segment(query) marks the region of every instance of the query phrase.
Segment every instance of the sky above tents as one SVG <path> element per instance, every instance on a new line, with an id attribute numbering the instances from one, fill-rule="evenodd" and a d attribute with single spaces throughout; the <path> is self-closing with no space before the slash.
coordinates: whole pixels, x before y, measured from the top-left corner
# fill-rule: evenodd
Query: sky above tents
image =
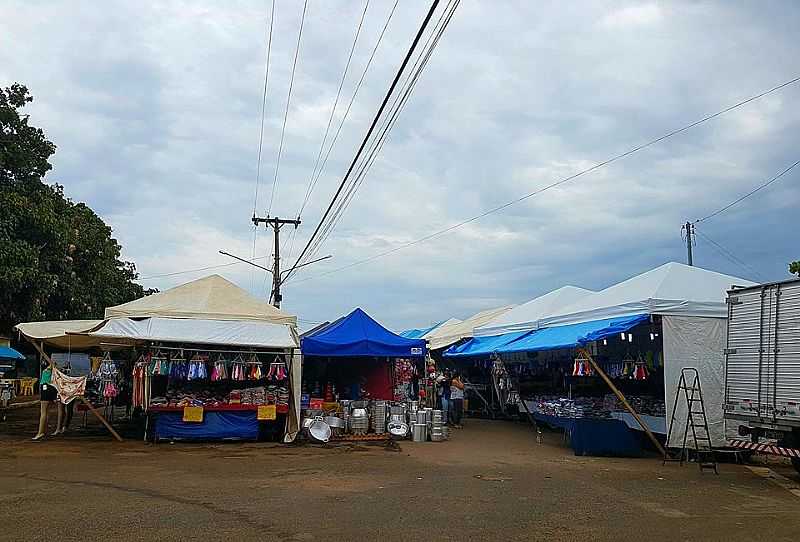
<path id="1" fill-rule="evenodd" d="M 309 267 L 284 287 L 284 307 L 308 327 L 360 306 L 392 329 L 420 326 L 508 304 L 518 304 L 566 284 L 597 290 L 669 261 L 686 261 L 679 225 L 711 213 L 763 183 L 800 158 L 793 154 L 800 121 L 800 86 L 791 86 L 639 153 L 435 239 L 343 271 L 326 273 L 418 238 L 526 194 L 798 75 L 797 3 L 679 2 L 514 3 L 463 1 L 370 174 L 322 252 L 335 258 Z M 163 289 L 217 272 L 259 296 L 268 296 L 269 278 L 244 264 L 180 274 L 172 273 L 230 263 L 218 249 L 250 258 L 253 248 L 252 216 L 264 71 L 267 2 L 121 2 L 93 3 L 9 1 L 0 5 L 5 34 L 0 52 L 0 85 L 25 82 L 37 100 L 27 110 L 58 147 L 49 181 L 64 184 L 66 195 L 90 205 L 109 223 L 148 286 Z M 363 3 L 310 1 L 301 45 L 273 213 L 294 218 L 304 197 Z M 800 169 L 699 227 L 695 261 L 702 267 L 754 280 L 787 279 L 786 262 L 798 258 L 793 211 L 800 203 Z M 425 4 L 402 5 L 393 18 L 293 241 L 285 228 L 284 268 L 307 238 L 347 167 L 425 11 Z M 267 212 L 302 3 L 277 1 L 258 211 Z M 341 99 L 346 105 L 393 3 L 372 0 Z M 256 240 L 257 256 L 269 255 L 271 239 L 263 228 Z"/>

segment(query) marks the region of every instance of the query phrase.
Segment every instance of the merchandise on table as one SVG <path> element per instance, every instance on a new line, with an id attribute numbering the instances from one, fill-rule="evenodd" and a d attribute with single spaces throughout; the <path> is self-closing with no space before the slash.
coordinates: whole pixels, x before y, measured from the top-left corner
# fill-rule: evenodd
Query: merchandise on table
<path id="1" fill-rule="evenodd" d="M 558 396 L 537 396 L 532 399 L 534 412 L 546 415 L 563 418 L 612 418 L 611 413 L 616 412 L 628 412 L 614 394 L 608 394 L 602 397 L 581 397 L 570 399 Z M 664 400 L 660 398 L 647 396 L 635 396 L 626 398 L 634 409 L 639 414 L 662 417 L 666 416 L 666 409 Z"/>

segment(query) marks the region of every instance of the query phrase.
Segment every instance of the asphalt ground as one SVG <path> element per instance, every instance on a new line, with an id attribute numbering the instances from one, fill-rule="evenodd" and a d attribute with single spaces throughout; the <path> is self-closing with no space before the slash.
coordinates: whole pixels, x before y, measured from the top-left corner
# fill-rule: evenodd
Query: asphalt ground
<path id="1" fill-rule="evenodd" d="M 29 441 L 35 430 L 35 408 L 13 410 L 0 429 L 0 541 L 81 540 L 169 541 L 174 540 L 307 540 L 311 541 L 478 540 L 637 540 L 793 540 L 800 539 L 800 478 L 783 465 L 769 465 L 769 470 L 722 463 L 719 475 L 700 473 L 695 465 L 662 464 L 657 458 L 633 459 L 576 457 L 564 446 L 559 433 L 545 433 L 542 444 L 524 423 L 470 420 L 446 442 L 385 445 L 288 446 L 262 443 L 148 445 L 136 439 L 117 444 L 97 428 L 39 442 Z"/>

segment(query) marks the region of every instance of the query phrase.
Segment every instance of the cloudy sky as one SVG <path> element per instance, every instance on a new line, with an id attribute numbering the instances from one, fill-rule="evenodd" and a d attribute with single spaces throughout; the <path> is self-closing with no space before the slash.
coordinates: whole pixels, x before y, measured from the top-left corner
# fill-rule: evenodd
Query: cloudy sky
<path id="1" fill-rule="evenodd" d="M 335 258 L 307 268 L 284 288 L 284 306 L 310 325 L 360 306 L 391 327 L 401 329 L 525 300 L 568 283 L 596 290 L 669 261 L 686 261 L 679 225 L 712 213 L 799 160 L 800 84 L 792 85 L 638 153 L 440 237 L 354 267 L 338 269 L 442 229 L 535 190 L 800 75 L 800 45 L 796 33 L 800 7 L 796 2 L 504 2 L 463 0 L 377 161 L 337 228 L 319 252 Z M 35 97 L 31 117 L 59 147 L 49 181 L 62 183 L 71 198 L 86 202 L 109 223 L 148 287 L 167 288 L 216 271 L 260 296 L 268 294 L 264 273 L 243 264 L 177 274 L 182 271 L 230 263 L 220 249 L 251 258 L 253 251 L 252 210 L 267 213 L 303 2 L 277 0 L 258 202 L 254 202 L 270 1 L 28 2 L 0 3 L 0 85 L 24 82 Z M 281 216 L 295 217 L 305 194 L 364 3 L 356 0 L 309 0 L 272 211 Z M 779 181 L 727 211 L 699 225 L 695 261 L 699 266 L 754 280 L 787 279 L 787 261 L 800 258 L 796 232 L 800 166 Z M 399 3 L 294 237 L 285 236 L 285 266 L 308 237 L 347 168 L 429 4 L 410 0 Z M 370 0 L 333 126 L 340 120 L 394 2 Z M 255 239 L 262 263 L 270 253 L 271 237 L 263 227 Z"/>

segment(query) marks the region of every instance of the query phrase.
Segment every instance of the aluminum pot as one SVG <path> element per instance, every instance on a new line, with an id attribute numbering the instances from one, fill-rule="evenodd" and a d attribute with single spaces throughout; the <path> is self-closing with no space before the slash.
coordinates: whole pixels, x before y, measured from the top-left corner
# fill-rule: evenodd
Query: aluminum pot
<path id="1" fill-rule="evenodd" d="M 412 440 L 415 442 L 425 442 L 427 439 L 427 424 L 423 423 L 414 423 L 412 430 Z"/>
<path id="2" fill-rule="evenodd" d="M 408 424 L 401 421 L 396 422 L 390 422 L 388 426 L 388 431 L 392 436 L 396 437 L 405 438 L 408 434 L 409 428 Z"/>
<path id="3" fill-rule="evenodd" d="M 314 418 L 303 418 L 302 423 L 302 428 L 306 430 L 310 428 L 311 424 L 314 422 Z"/>
<path id="4" fill-rule="evenodd" d="M 327 416 L 323 418 L 324 422 L 328 424 L 332 429 L 344 429 L 346 426 L 345 420 L 341 418 L 333 416 Z"/>
<path id="5" fill-rule="evenodd" d="M 322 417 L 317 416 L 309 427 L 309 434 L 314 440 L 325 443 L 329 441 L 332 433 L 330 426 L 326 423 Z"/>

